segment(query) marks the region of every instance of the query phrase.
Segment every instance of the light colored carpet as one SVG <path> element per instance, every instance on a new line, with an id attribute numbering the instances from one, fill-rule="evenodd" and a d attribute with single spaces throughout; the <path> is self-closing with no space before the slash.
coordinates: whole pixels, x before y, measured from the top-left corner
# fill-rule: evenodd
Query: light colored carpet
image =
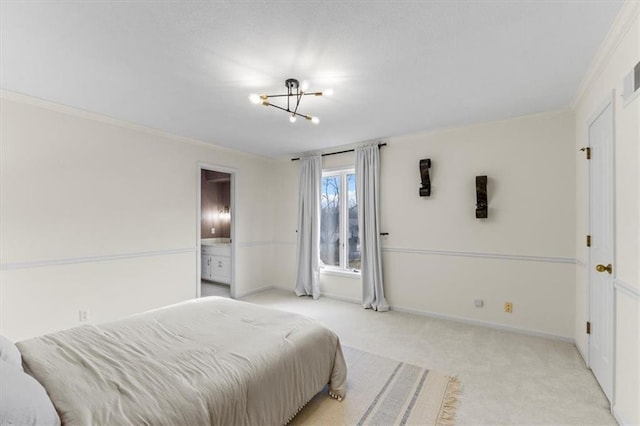
<path id="1" fill-rule="evenodd" d="M 575 347 L 570 343 L 467 324 L 420 316 L 394 311 L 380 313 L 364 309 L 358 304 L 348 303 L 323 297 L 318 300 L 295 296 L 292 291 L 271 290 L 251 295 L 243 300 L 279 309 L 298 313 L 318 319 L 338 334 L 343 345 L 357 348 L 375 354 L 453 375 L 459 378 L 464 387 L 456 412 L 455 424 L 472 426 L 485 425 L 618 425 L 610 412 L 609 403 Z"/>
<path id="2" fill-rule="evenodd" d="M 326 389 L 318 394 L 299 412 L 289 424 L 294 425 L 447 425 L 453 424 L 459 389 L 459 383 L 456 378 L 410 364 L 393 360 L 349 347 L 342 346 L 348 369 L 347 392 L 345 399 L 340 402 L 331 398 Z"/>

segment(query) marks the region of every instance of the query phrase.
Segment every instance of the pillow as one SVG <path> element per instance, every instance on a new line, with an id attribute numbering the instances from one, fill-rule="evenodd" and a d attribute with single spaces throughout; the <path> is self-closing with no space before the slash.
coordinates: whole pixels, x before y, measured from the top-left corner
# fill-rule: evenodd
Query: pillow
<path id="1" fill-rule="evenodd" d="M 4 336 L 0 335 L 0 360 L 4 361 L 18 368 L 23 371 L 21 354 L 19 350 L 16 345 Z"/>
<path id="2" fill-rule="evenodd" d="M 39 382 L 25 372 L 6 361 L 0 360 L 0 425 L 36 425 L 41 426 L 60 425 L 60 420 L 54 407 L 45 390 Z"/>

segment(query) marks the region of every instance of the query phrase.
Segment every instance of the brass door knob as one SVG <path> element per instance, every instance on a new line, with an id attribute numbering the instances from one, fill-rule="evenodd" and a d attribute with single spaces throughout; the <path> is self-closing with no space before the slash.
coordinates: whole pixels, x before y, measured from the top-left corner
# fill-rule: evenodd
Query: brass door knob
<path id="1" fill-rule="evenodd" d="M 605 265 L 599 264 L 596 266 L 596 270 L 599 272 L 607 272 L 610 274 L 612 274 L 612 266 L 611 264 Z"/>

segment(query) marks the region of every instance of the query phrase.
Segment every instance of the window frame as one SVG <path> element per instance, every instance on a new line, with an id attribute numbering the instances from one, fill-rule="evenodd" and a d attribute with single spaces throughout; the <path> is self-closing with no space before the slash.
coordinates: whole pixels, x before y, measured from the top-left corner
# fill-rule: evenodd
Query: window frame
<path id="1" fill-rule="evenodd" d="M 360 269 L 349 268 L 349 240 L 348 236 L 349 226 L 348 186 L 348 181 L 347 176 L 353 174 L 355 179 L 355 166 L 347 166 L 322 170 L 322 178 L 336 176 L 340 176 L 340 193 L 339 197 L 340 201 L 339 220 L 340 251 L 339 256 L 340 261 L 338 266 L 334 265 L 326 265 L 320 259 L 321 267 L 321 271 L 329 274 L 355 276 L 360 276 L 361 272 Z"/>

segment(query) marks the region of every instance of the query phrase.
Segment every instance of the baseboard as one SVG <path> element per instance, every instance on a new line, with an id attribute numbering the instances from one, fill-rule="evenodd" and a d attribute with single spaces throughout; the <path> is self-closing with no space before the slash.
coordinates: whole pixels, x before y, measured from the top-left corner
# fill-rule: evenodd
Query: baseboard
<path id="1" fill-rule="evenodd" d="M 574 338 L 573 342 L 578 352 L 581 356 L 585 365 L 586 368 L 589 368 L 589 364 L 588 359 L 585 353 L 581 350 L 580 346 L 576 343 L 575 339 Z"/>
<path id="2" fill-rule="evenodd" d="M 236 293 L 235 298 L 238 299 L 250 296 L 251 295 L 262 292 L 274 289 L 278 288 L 277 287 L 269 285 L 268 286 L 264 286 L 241 293 Z"/>
<path id="3" fill-rule="evenodd" d="M 397 306 L 390 306 L 390 310 L 422 316 L 446 320 L 480 326 L 499 330 L 512 332 L 537 337 L 541 337 L 574 344 L 575 343 L 572 337 L 561 336 L 543 332 L 511 326 L 491 322 L 472 319 L 425 311 Z"/>
<path id="4" fill-rule="evenodd" d="M 275 285 L 271 287 L 274 289 L 286 291 L 294 292 L 294 288 L 292 287 L 287 287 Z"/>
<path id="5" fill-rule="evenodd" d="M 319 294 L 323 297 L 348 303 L 361 304 L 359 300 L 342 296 L 322 292 Z M 271 289 L 275 289 L 289 292 L 294 293 L 294 288 L 275 285 L 270 287 L 265 288 L 264 291 Z"/>
<path id="6" fill-rule="evenodd" d="M 390 310 L 427 317 L 440 319 L 480 326 L 500 330 L 507 331 L 537 337 L 541 337 L 573 344 L 577 347 L 573 337 L 561 336 L 543 332 L 478 320 L 470 319 L 454 316 L 409 308 L 405 308 L 397 305 L 391 305 Z M 321 293 L 321 296 L 334 300 L 361 305 L 361 301 L 356 299 L 327 293 Z M 266 286 L 254 290 L 240 297 L 266 290 L 275 289 L 289 291 L 293 291 L 293 289 L 279 286 Z"/>
<path id="7" fill-rule="evenodd" d="M 390 310 L 422 316 L 440 319 L 480 326 L 495 329 L 523 334 L 537 337 L 541 337 L 573 344 L 577 347 L 573 337 L 561 336 L 543 332 L 516 327 L 484 321 L 477 320 L 442 314 L 394 305 L 390 305 Z M 322 293 L 322 296 L 332 299 L 355 304 L 361 305 L 361 301 L 356 299 L 324 293 Z"/>
<path id="8" fill-rule="evenodd" d="M 331 299 L 345 302 L 350 303 L 361 305 L 361 301 L 360 300 L 346 297 L 334 295 L 326 293 L 321 293 L 321 296 Z"/>
<path id="9" fill-rule="evenodd" d="M 615 404 L 612 409 L 612 414 L 620 426 L 624 426 L 631 425 L 631 423 L 629 423 L 623 418 L 616 406 Z"/>

